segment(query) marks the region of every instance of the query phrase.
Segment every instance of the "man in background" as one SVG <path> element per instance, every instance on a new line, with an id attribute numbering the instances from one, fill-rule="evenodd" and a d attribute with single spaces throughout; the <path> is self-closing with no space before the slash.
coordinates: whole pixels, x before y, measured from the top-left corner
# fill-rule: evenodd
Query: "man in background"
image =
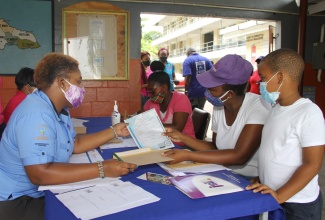
<path id="1" fill-rule="evenodd" d="M 202 56 L 198 54 L 194 48 L 190 47 L 189 47 L 186 52 L 187 58 L 184 60 L 183 65 L 183 77 L 185 77 L 185 93 L 188 97 L 190 101 L 192 106 L 192 111 L 194 108 L 198 108 L 203 110 L 206 100 L 204 94 L 204 93 L 206 89 L 205 87 L 201 86 L 197 80 L 197 75 L 198 75 L 209 70 L 212 66 L 211 61 L 205 57 Z"/>

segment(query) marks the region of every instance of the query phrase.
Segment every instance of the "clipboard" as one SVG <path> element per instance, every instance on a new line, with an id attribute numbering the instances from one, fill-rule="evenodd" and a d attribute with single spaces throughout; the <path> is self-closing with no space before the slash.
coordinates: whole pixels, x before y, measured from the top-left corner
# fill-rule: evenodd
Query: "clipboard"
<path id="1" fill-rule="evenodd" d="M 164 152 L 168 150 L 153 150 L 150 148 L 141 148 L 143 149 L 139 149 L 121 152 L 115 153 L 113 155 L 113 159 L 117 159 L 121 161 L 135 164 L 139 166 L 144 165 L 162 162 L 165 162 L 173 160 L 171 157 L 162 156 L 163 151 Z"/>

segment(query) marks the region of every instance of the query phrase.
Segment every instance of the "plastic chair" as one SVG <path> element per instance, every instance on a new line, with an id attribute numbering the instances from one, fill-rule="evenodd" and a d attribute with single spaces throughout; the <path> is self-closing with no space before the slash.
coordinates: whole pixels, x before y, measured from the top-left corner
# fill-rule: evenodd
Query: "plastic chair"
<path id="1" fill-rule="evenodd" d="M 211 116 L 209 112 L 202 110 L 198 108 L 194 108 L 192 115 L 192 119 L 195 133 L 196 138 L 201 140 L 205 140 L 207 131 L 209 124 Z"/>

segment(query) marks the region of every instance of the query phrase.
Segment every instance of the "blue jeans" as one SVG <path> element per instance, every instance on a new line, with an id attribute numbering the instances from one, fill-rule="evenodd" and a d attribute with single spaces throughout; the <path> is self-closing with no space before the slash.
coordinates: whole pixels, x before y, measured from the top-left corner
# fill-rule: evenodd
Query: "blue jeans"
<path id="1" fill-rule="evenodd" d="M 322 212 L 323 202 L 321 191 L 318 197 L 315 201 L 308 203 L 285 203 L 281 204 L 285 212 L 286 216 L 286 220 L 321 220 L 322 216 Z"/>

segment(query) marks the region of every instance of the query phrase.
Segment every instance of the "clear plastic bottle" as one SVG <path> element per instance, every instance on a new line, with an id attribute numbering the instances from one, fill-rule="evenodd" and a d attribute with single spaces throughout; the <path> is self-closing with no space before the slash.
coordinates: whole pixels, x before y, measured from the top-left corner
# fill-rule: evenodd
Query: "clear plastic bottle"
<path id="1" fill-rule="evenodd" d="M 121 122 L 121 116 L 119 112 L 118 111 L 117 101 L 113 101 L 115 102 L 114 106 L 114 110 L 113 110 L 111 118 L 112 120 L 112 126 L 114 126 L 116 124 Z"/>

